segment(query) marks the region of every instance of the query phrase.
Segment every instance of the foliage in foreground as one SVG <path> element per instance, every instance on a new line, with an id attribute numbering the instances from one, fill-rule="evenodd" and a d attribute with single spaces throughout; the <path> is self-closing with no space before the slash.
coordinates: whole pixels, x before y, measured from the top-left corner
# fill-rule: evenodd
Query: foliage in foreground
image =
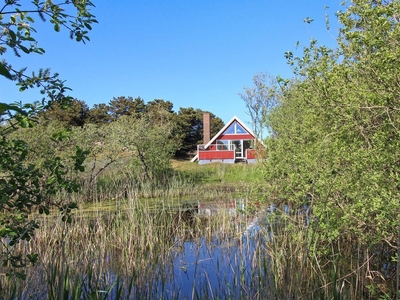
<path id="1" fill-rule="evenodd" d="M 57 74 L 51 74 L 49 69 L 41 69 L 28 75 L 27 66 L 18 70 L 12 62 L 3 59 L 0 63 L 0 73 L 2 80 L 13 80 L 21 92 L 34 88 L 39 88 L 42 96 L 42 104 L 30 104 L 22 105 L 7 103 L 0 103 L 0 206 L 1 213 L 0 222 L 0 256 L 1 264 L 7 276 L 25 277 L 25 273 L 21 271 L 29 263 L 37 263 L 38 255 L 34 252 L 20 253 L 14 251 L 18 244 L 30 241 L 34 235 L 34 231 L 38 228 L 38 222 L 30 213 L 43 214 L 48 214 L 51 207 L 57 207 L 62 212 L 62 222 L 71 222 L 70 213 L 75 206 L 68 198 L 54 203 L 53 196 L 61 191 L 71 193 L 77 190 L 79 184 L 69 175 L 83 170 L 82 164 L 87 154 L 81 147 L 75 147 L 73 153 L 64 160 L 58 156 L 47 157 L 39 165 L 36 161 L 28 160 L 28 156 L 35 156 L 34 151 L 27 140 L 14 138 L 11 134 L 22 128 L 34 127 L 36 114 L 43 108 L 48 108 L 55 103 L 66 105 L 72 99 L 64 94 L 69 90 Z M 17 58 L 24 54 L 41 54 L 45 52 L 39 45 L 35 38 L 36 31 L 33 26 L 35 15 L 43 20 L 48 19 L 53 24 L 55 32 L 63 28 L 68 30 L 71 38 L 84 42 L 89 39 L 87 34 L 92 24 L 97 22 L 89 9 L 94 5 L 89 1 L 67 1 L 55 4 L 51 1 L 40 2 L 36 0 L 24 2 L 17 0 L 11 0 L 4 3 L 0 10 L 0 55 L 4 55 L 8 51 L 12 51 Z M 70 8 L 70 15 L 64 11 L 66 7 Z M 55 138 L 61 140 L 61 135 Z"/>
<path id="2" fill-rule="evenodd" d="M 400 118 L 400 76 L 400 25 L 398 17 L 400 1 L 385 1 L 353 0 L 345 11 L 337 15 L 343 26 L 337 40 L 339 46 L 335 49 L 329 49 L 312 40 L 310 46 L 304 48 L 302 57 L 294 57 L 292 53 L 287 53 L 288 62 L 293 68 L 296 78 L 282 87 L 283 97 L 280 104 L 267 116 L 268 124 L 274 134 L 268 139 L 269 158 L 265 166 L 265 176 L 270 185 L 268 197 L 272 203 L 287 202 L 296 207 L 307 205 L 312 209 L 313 216 L 306 247 L 309 256 L 319 262 L 322 276 L 329 276 L 330 270 L 341 264 L 351 264 L 355 269 L 341 275 L 342 289 L 355 288 L 354 295 L 375 298 L 380 297 L 395 298 L 398 290 L 399 269 L 394 262 L 398 259 L 400 225 L 400 193 L 399 178 L 400 162 L 399 158 L 400 140 L 399 122 Z M 377 257 L 382 257 L 381 264 L 370 266 Z M 358 284 L 352 285 L 350 278 L 357 278 Z M 350 254 L 355 255 L 352 262 L 348 261 Z"/>

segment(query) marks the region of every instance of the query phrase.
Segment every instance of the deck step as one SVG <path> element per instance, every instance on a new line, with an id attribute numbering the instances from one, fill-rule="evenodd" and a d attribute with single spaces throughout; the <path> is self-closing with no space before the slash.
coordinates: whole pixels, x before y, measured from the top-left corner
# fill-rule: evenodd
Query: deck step
<path id="1" fill-rule="evenodd" d="M 235 163 L 242 163 L 246 164 L 247 163 L 247 159 L 245 158 L 236 158 L 235 161 Z"/>

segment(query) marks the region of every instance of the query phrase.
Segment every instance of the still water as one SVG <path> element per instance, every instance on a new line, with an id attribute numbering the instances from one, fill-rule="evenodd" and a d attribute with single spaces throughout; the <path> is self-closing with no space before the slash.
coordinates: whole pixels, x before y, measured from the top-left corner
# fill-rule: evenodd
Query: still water
<path id="1" fill-rule="evenodd" d="M 252 298 L 258 293 L 260 293 L 260 288 L 265 288 L 267 285 L 265 273 L 267 269 L 267 262 L 266 258 L 263 254 L 261 241 L 258 236 L 249 234 L 236 241 L 221 241 L 214 237 L 211 241 L 203 238 L 198 242 L 184 242 L 180 250 L 175 250 L 171 252 L 172 267 L 172 273 L 169 281 L 164 283 L 164 291 L 172 294 L 164 296 L 173 296 L 182 299 L 199 299 L 212 298 L 227 299 Z"/>
<path id="2" fill-rule="evenodd" d="M 269 267 L 270 259 L 265 250 L 267 233 L 265 217 L 257 218 L 252 217 L 250 221 L 243 224 L 238 224 L 241 228 L 234 234 L 229 235 L 221 234 L 216 234 L 211 237 L 204 237 L 194 240 L 178 241 L 171 250 L 165 263 L 161 267 L 163 271 L 158 273 L 163 275 L 149 283 L 146 289 L 152 291 L 150 298 L 179 299 L 261 299 L 268 294 L 269 280 L 267 274 Z M 219 210 L 226 210 L 232 217 L 234 223 L 236 215 L 240 210 L 240 206 L 235 212 L 233 205 L 230 203 L 222 207 L 218 207 L 214 204 L 199 205 L 200 209 L 196 212 L 203 216 L 215 213 Z M 260 223 L 260 219 L 265 221 Z"/>
<path id="3" fill-rule="evenodd" d="M 76 283 L 83 294 L 88 295 L 95 293 L 102 299 L 267 299 L 274 281 L 270 278 L 271 259 L 266 248 L 272 239 L 268 231 L 268 210 L 260 210 L 253 214 L 245 214 L 243 201 L 224 201 L 222 205 L 213 203 L 191 203 L 171 212 L 170 222 L 161 222 L 162 226 L 168 226 L 160 231 L 166 233 L 178 226 L 190 233 L 186 235 L 169 235 L 159 241 L 164 245 L 154 245 L 162 250 L 153 249 L 148 251 L 149 255 L 134 252 L 128 257 L 125 253 L 132 244 L 126 243 L 122 247 L 118 244 L 110 245 L 110 251 L 98 256 L 94 253 L 101 253 L 100 249 L 91 250 L 93 260 L 92 264 L 96 273 L 89 276 L 87 267 L 80 263 L 78 257 L 72 257 L 68 265 L 70 272 L 80 273 L 81 283 Z M 127 218 L 132 214 L 128 209 L 120 208 L 115 211 L 102 209 L 105 215 L 92 215 L 87 213 L 81 217 L 88 220 L 89 230 L 87 238 L 94 239 L 89 245 L 100 238 L 96 233 L 105 226 L 117 234 L 120 226 L 131 222 L 135 224 L 139 220 Z M 39 299 L 48 298 L 48 284 L 39 278 L 46 278 L 46 264 L 39 264 L 27 283 L 26 289 L 22 294 L 22 299 Z M 129 232 L 125 238 L 133 237 L 131 242 L 136 243 L 139 235 L 147 235 L 145 230 L 138 233 Z M 157 207 L 152 208 L 145 218 L 153 218 L 157 221 Z M 228 230 L 218 226 L 223 226 L 222 218 L 228 225 Z M 179 215 L 179 223 L 175 223 L 174 213 Z M 162 215 L 163 218 L 168 216 L 169 212 Z M 140 270 L 132 274 L 132 269 Z M 148 268 L 139 267 L 147 264 Z M 83 239 L 80 234 L 77 239 Z M 159 226 L 155 222 L 152 226 Z M 192 219 L 197 220 L 193 224 Z M 54 283 L 59 281 L 55 278 Z"/>

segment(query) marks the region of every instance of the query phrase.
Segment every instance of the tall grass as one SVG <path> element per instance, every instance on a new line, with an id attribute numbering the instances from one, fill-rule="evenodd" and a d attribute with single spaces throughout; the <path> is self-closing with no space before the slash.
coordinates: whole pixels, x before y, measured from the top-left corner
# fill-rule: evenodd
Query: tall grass
<path id="1" fill-rule="evenodd" d="M 96 203 L 128 199 L 187 199 L 200 198 L 203 200 L 208 199 L 231 198 L 249 198 L 255 191 L 253 183 L 259 181 L 260 176 L 256 166 L 243 164 L 239 165 L 209 164 L 211 165 L 200 166 L 194 163 L 173 161 L 173 168 L 164 170 L 158 174 L 158 177 L 150 181 L 141 176 L 140 170 L 131 167 L 128 161 L 126 165 L 122 161 L 111 165 L 93 180 L 90 168 L 80 179 L 81 187 L 80 192 L 73 194 L 59 193 L 57 201 L 68 199 L 81 205 L 88 203 Z"/>
<path id="2" fill-rule="evenodd" d="M 141 298 L 145 299 L 178 297 L 181 292 L 179 287 L 175 285 L 177 276 L 174 264 L 189 242 L 194 251 L 203 251 L 213 259 L 215 251 L 224 251 L 229 254 L 229 249 L 236 249 L 229 259 L 230 269 L 236 273 L 235 280 L 240 282 L 243 267 L 249 268 L 243 263 L 237 265 L 245 256 L 245 249 L 250 247 L 241 238 L 246 227 L 247 218 L 239 218 L 233 223 L 231 215 L 223 211 L 212 217 L 198 217 L 189 207 L 177 210 L 168 203 L 155 209 L 149 202 L 127 201 L 119 203 L 120 210 L 110 211 L 96 210 L 89 214 L 83 210 L 76 213 L 73 224 L 69 225 L 61 222 L 54 216 L 43 217 L 35 238 L 28 243 L 20 245 L 18 252 L 30 251 L 40 253 L 38 265 L 26 267 L 27 277 L 26 281 L 1 281 L 1 293 L 4 298 L 41 299 L 79 299 L 112 299 Z M 238 287 L 230 286 L 231 292 L 223 284 L 229 284 L 222 273 L 218 278 L 224 290 L 215 290 L 215 283 L 202 279 L 218 274 L 223 256 L 218 256 L 212 268 L 194 275 L 198 282 L 193 289 L 193 293 L 198 294 L 198 298 L 214 298 L 219 295 L 236 292 Z M 247 283 L 243 288 L 248 288 L 254 283 Z"/>
<path id="3" fill-rule="evenodd" d="M 330 242 L 318 236 L 323 229 L 319 227 L 318 217 L 311 215 L 311 210 L 297 209 L 292 209 L 287 214 L 287 207 L 281 207 L 268 216 L 268 221 L 265 227 L 270 241 L 265 244 L 265 250 L 270 258 L 270 266 L 269 273 L 271 294 L 278 299 L 397 299 L 396 284 L 396 248 L 383 241 L 377 241 L 373 244 L 365 244 L 354 236 L 349 236 L 345 234 L 339 239 Z"/>
<path id="4" fill-rule="evenodd" d="M 390 290 L 390 277 L 395 271 L 396 262 L 389 264 L 393 251 L 378 244 L 369 248 L 356 241 L 350 245 L 342 244 L 326 245 L 326 253 L 315 252 L 319 229 L 310 216 L 300 211 L 285 212 L 284 208 L 266 214 L 260 213 L 257 217 L 241 214 L 234 216 L 223 210 L 211 216 L 199 216 L 188 206 L 177 209 L 174 202 L 167 202 L 157 207 L 150 201 L 140 201 L 124 200 L 115 202 L 115 210 L 105 209 L 101 205 L 90 211 L 82 209 L 76 213 L 72 224 L 61 223 L 56 216 L 43 217 L 35 238 L 28 243 L 20 244 L 19 252 L 36 252 L 40 254 L 39 264 L 25 268 L 28 275 L 26 281 L 7 281 L 4 277 L 0 279 L 1 295 L 7 299 L 200 299 L 395 299 L 395 290 Z"/>
<path id="5" fill-rule="evenodd" d="M 173 162 L 173 168 L 160 171 L 155 179 L 149 180 L 143 177 L 140 170 L 129 165 L 129 160 L 126 164 L 122 161 L 109 166 L 94 180 L 89 180 L 91 170 L 89 167 L 87 173 L 82 176 L 81 183 L 82 188 L 80 193 L 75 195 L 75 199 L 80 203 L 91 201 L 101 201 L 122 199 L 143 198 L 179 198 L 196 195 L 208 198 L 217 198 L 228 193 L 232 194 L 242 191 L 250 186 L 250 183 L 254 183 L 259 175 L 255 166 L 251 165 L 236 165 L 214 164 L 200 166 L 194 163 L 178 161 Z M 204 191 L 208 191 L 208 195 L 204 195 Z M 62 198 L 68 195 L 61 195 Z"/>

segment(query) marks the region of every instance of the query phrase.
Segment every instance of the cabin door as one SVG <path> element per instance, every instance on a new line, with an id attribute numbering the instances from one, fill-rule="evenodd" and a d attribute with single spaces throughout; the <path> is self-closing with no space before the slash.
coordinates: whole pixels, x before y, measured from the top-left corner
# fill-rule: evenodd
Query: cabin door
<path id="1" fill-rule="evenodd" d="M 246 158 L 246 151 L 247 149 L 251 149 L 251 140 L 234 140 L 230 142 L 235 146 L 235 158 L 239 159 L 244 158 Z"/>
<path id="2" fill-rule="evenodd" d="M 243 157 L 247 158 L 247 151 L 245 150 L 250 149 L 251 149 L 251 140 L 244 140 L 242 141 L 243 147 L 242 146 L 243 150 Z"/>
<path id="3" fill-rule="evenodd" d="M 235 158 L 242 158 L 244 157 L 243 154 L 242 140 L 233 140 L 232 143 L 233 144 L 235 145 Z"/>

